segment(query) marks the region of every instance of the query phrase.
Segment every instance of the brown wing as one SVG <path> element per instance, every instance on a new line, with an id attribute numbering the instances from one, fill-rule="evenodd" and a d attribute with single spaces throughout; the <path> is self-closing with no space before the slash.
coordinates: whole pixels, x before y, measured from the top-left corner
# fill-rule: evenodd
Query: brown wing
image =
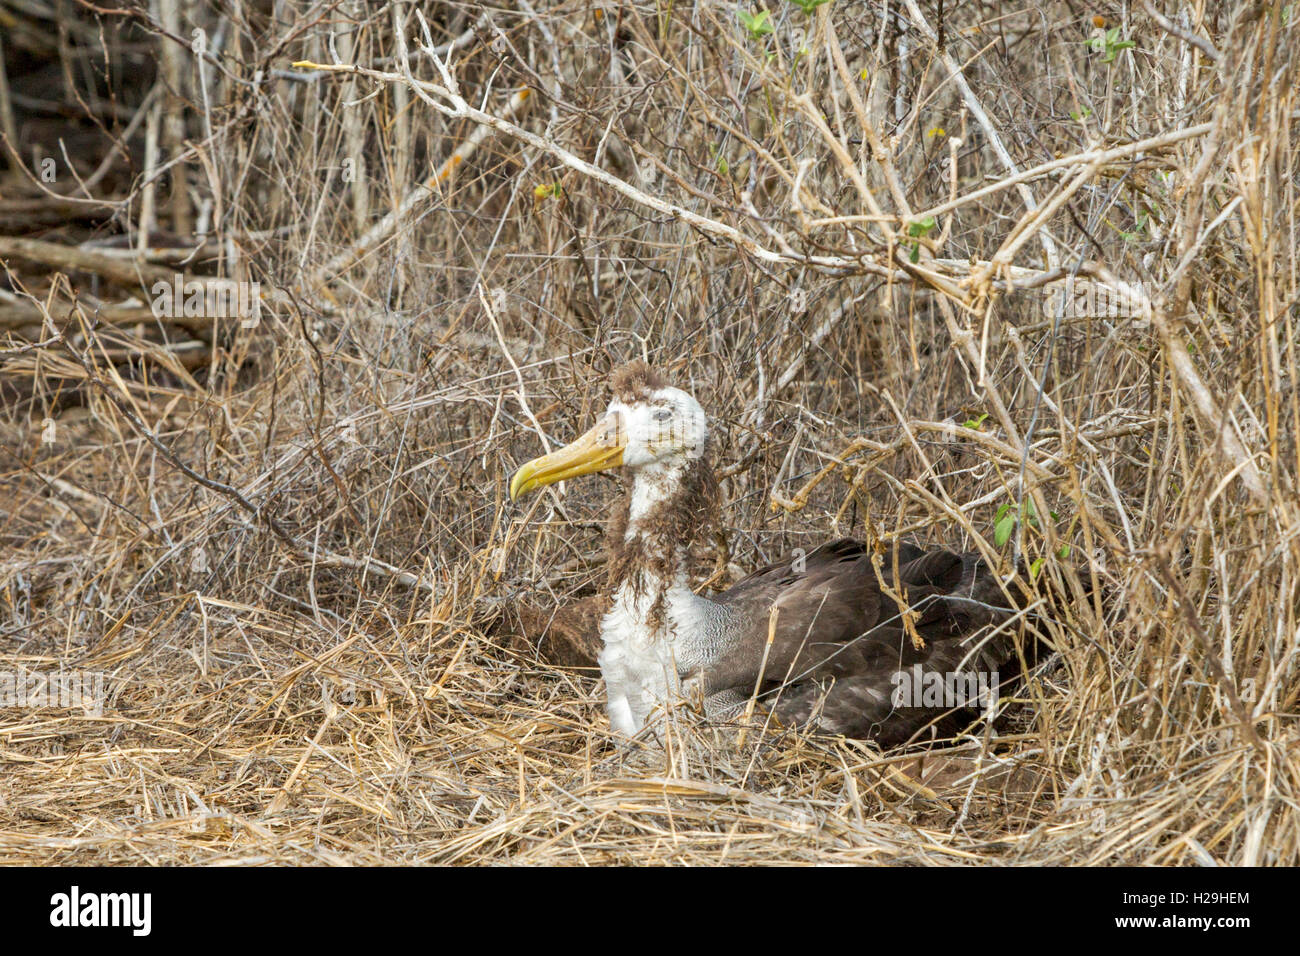
<path id="1" fill-rule="evenodd" d="M 608 599 L 603 595 L 592 595 L 556 608 L 545 608 L 525 603 L 511 605 L 493 630 L 494 635 L 504 638 L 504 643 L 513 649 L 536 655 L 542 660 L 558 666 L 595 668 L 602 645 L 599 629 L 600 621 L 608 606 Z"/>
<path id="2" fill-rule="evenodd" d="M 989 678 L 1012 654 L 1012 633 L 995 628 L 1013 613 L 996 580 L 978 556 L 943 550 L 926 552 L 907 544 L 898 545 L 896 578 L 893 554 L 886 554 L 881 574 L 894 593 L 904 596 L 922 646 L 915 646 L 897 601 L 882 591 L 867 548 L 860 542 L 840 538 L 800 558 L 795 554 L 756 572 L 713 599 L 728 608 L 741 637 L 731 650 L 705 674 L 709 693 L 732 689 L 751 693 L 759 676 L 772 608 L 778 609 L 775 633 L 763 673 L 762 696 L 784 725 L 812 726 L 821 731 L 877 739 L 886 744 L 903 742 L 952 707 L 896 707 L 894 702 L 895 674 L 986 674 Z"/>

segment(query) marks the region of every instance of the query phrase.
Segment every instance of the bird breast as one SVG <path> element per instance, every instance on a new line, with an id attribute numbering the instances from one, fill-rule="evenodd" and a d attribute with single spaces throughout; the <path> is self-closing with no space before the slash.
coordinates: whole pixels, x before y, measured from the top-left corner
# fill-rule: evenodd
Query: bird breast
<path id="1" fill-rule="evenodd" d="M 600 625 L 604 648 L 598 659 L 607 689 L 611 721 L 616 731 L 631 734 L 639 730 L 655 707 L 680 694 L 682 679 L 705 668 L 716 656 L 708 612 L 710 602 L 693 594 L 688 588 L 681 584 L 668 587 L 663 593 L 663 614 L 654 615 L 655 591 L 621 586 Z"/>

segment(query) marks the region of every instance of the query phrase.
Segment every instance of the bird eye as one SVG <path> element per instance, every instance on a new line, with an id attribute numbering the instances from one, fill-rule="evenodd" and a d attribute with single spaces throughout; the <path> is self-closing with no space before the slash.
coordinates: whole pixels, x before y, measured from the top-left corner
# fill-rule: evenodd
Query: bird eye
<path id="1" fill-rule="evenodd" d="M 669 409 L 659 409 L 655 411 L 653 416 L 656 421 L 667 421 L 672 415 L 672 411 Z"/>

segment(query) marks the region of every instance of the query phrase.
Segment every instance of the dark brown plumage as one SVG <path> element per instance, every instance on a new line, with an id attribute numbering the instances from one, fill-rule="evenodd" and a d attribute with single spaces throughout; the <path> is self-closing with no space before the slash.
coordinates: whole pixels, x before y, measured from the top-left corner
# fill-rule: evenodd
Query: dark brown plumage
<path id="1" fill-rule="evenodd" d="M 800 558 L 792 555 L 753 573 L 713 598 L 745 622 L 737 643 L 707 673 L 709 693 L 728 687 L 751 691 L 757 684 L 773 606 L 777 609 L 776 624 L 761 683 L 760 698 L 785 726 L 806 726 L 851 737 L 876 739 L 885 745 L 904 743 L 933 726 L 940 734 L 955 731 L 973 706 L 901 707 L 894 702 L 895 675 L 901 672 L 940 675 L 983 674 L 989 677 L 991 691 L 1016 668 L 1013 628 L 1000 628 L 1015 611 L 979 555 L 940 550 L 927 552 L 906 543 L 881 556 L 879 574 L 862 542 L 838 538 Z M 881 580 L 904 604 L 881 589 Z M 911 629 L 904 621 L 904 607 L 911 618 Z"/>
<path id="2" fill-rule="evenodd" d="M 595 668 L 601 647 L 600 622 L 609 605 L 608 595 L 595 593 L 558 607 L 544 608 L 521 601 L 511 601 L 490 631 L 506 645 L 516 651 L 534 653 L 543 661 L 559 667 Z"/>

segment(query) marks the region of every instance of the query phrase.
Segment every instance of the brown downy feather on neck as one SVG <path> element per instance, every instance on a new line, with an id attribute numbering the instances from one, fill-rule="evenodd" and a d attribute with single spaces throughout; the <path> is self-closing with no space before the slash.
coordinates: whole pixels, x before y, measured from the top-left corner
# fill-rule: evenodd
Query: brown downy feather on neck
<path id="1" fill-rule="evenodd" d="M 654 598 L 647 621 L 655 630 L 663 625 L 666 593 L 681 565 L 688 563 L 690 544 L 707 538 L 707 533 L 719 525 L 719 491 L 715 475 L 704 455 L 687 462 L 675 492 L 657 504 L 637 522 L 637 533 L 628 540 L 627 532 L 632 499 L 632 482 L 628 485 L 614 508 L 607 526 L 606 539 L 609 593 L 617 593 L 623 584 L 628 583 L 637 597 L 650 593 Z"/>

